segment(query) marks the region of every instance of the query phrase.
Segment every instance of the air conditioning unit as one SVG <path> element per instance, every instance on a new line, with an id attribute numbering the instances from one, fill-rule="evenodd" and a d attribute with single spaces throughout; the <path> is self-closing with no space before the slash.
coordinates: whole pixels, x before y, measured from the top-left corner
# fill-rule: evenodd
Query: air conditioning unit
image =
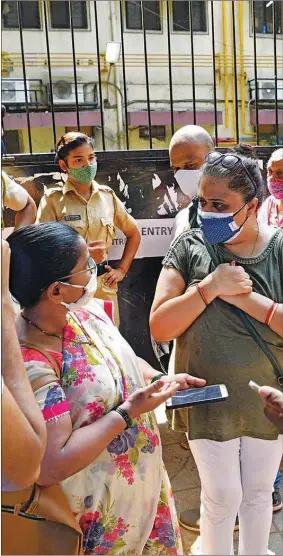
<path id="1" fill-rule="evenodd" d="M 263 81 L 265 80 L 261 80 L 259 81 L 258 82 L 258 100 L 263 101 L 274 101 L 275 103 L 275 80 Z M 277 84 L 277 97 L 278 101 L 283 101 L 283 81 L 278 79 Z"/>
<path id="2" fill-rule="evenodd" d="M 53 101 L 54 104 L 76 104 L 75 84 L 76 83 L 64 80 L 59 80 L 59 81 L 52 83 Z M 77 87 L 78 103 L 83 105 L 84 101 L 84 96 L 83 83 L 77 83 Z M 49 83 L 48 85 L 49 99 L 50 97 L 50 89 L 51 87 Z"/>
<path id="3" fill-rule="evenodd" d="M 4 104 L 25 104 L 25 93 L 24 80 L 7 79 L 3 78 L 1 84 L 1 102 Z M 30 86 L 29 81 L 26 81 L 27 101 L 30 102 Z"/>
<path id="4" fill-rule="evenodd" d="M 97 84 L 92 82 L 84 84 L 84 103 L 87 105 L 91 105 L 93 109 L 98 107 L 98 95 Z"/>

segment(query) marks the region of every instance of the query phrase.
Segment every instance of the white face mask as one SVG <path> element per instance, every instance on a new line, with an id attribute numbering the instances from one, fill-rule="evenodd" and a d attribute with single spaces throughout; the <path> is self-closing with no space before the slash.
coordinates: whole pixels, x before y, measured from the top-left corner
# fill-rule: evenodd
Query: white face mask
<path id="1" fill-rule="evenodd" d="M 174 176 L 183 194 L 187 195 L 191 199 L 197 195 L 198 187 L 198 183 L 200 175 L 200 170 L 183 170 L 181 169 L 176 172 L 175 176 Z"/>
<path id="2" fill-rule="evenodd" d="M 97 276 L 95 272 L 91 277 L 89 281 L 86 286 L 83 286 L 75 285 L 65 282 L 60 281 L 60 284 L 61 283 L 68 286 L 76 288 L 83 288 L 84 292 L 82 296 L 75 302 L 68 303 L 62 302 L 60 303 L 65 307 L 70 310 L 75 310 L 86 305 L 93 297 L 97 289 Z"/>

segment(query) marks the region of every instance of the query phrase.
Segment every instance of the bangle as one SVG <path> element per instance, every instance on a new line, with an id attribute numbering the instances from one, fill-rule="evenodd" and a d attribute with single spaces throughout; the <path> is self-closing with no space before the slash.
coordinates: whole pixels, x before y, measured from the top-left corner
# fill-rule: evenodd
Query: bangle
<path id="1" fill-rule="evenodd" d="M 272 305 L 268 311 L 267 316 L 266 314 L 265 324 L 269 326 L 270 323 L 278 306 L 278 303 L 274 302 L 273 301 Z"/>
<path id="2" fill-rule="evenodd" d="M 126 275 L 126 271 L 120 264 L 118 268 L 120 271 L 121 269 L 124 274 L 125 275 Z"/>
<path id="3" fill-rule="evenodd" d="M 197 284 L 195 285 L 198 292 L 203 301 L 206 306 L 208 305 L 208 301 L 203 291 L 199 285 L 200 284 Z"/>
<path id="4" fill-rule="evenodd" d="M 164 377 L 163 373 L 160 373 L 156 375 L 152 378 L 151 383 L 151 384 L 158 380 L 159 380 L 159 379 Z"/>
<path id="5" fill-rule="evenodd" d="M 125 430 L 133 426 L 133 422 L 129 415 L 128 414 L 123 408 L 119 407 L 117 407 L 114 411 L 120 415 L 124 420 L 126 424 L 126 428 Z"/>

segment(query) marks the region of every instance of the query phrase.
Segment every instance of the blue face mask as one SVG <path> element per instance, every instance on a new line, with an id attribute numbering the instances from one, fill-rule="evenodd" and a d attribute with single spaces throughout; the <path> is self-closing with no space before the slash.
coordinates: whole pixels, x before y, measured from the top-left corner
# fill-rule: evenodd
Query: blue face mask
<path id="1" fill-rule="evenodd" d="M 247 219 L 239 226 L 235 223 L 234 216 L 237 215 L 247 204 L 246 202 L 239 210 L 234 213 L 224 213 L 206 212 L 198 209 L 198 221 L 205 237 L 208 243 L 212 245 L 219 243 L 228 243 L 237 237 L 240 233 Z"/>

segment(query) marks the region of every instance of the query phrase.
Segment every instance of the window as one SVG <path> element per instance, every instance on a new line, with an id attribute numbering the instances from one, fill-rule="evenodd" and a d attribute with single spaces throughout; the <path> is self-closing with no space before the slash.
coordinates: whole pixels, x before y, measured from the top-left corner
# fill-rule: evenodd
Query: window
<path id="1" fill-rule="evenodd" d="M 39 1 L 27 0 L 29 1 L 20 1 L 20 13 L 22 24 L 22 29 L 40 29 L 41 27 L 39 9 Z M 19 27 L 18 14 L 17 1 L 1 1 L 2 23 L 2 28 L 7 29 L 18 29 Z"/>
<path id="2" fill-rule="evenodd" d="M 176 0 L 172 2 L 173 22 L 173 32 L 189 32 L 190 30 L 189 1 Z M 190 3 L 192 14 L 193 32 L 207 32 L 206 4 L 205 0 L 195 0 Z"/>
<path id="3" fill-rule="evenodd" d="M 54 29 L 70 29 L 70 24 L 69 1 L 67 0 L 50 0 L 50 9 L 51 27 Z M 86 1 L 82 1 L 72 0 L 70 4 L 71 4 L 72 15 L 73 21 L 73 27 L 76 29 L 88 29 L 87 10 Z"/>
<path id="4" fill-rule="evenodd" d="M 164 125 L 160 125 L 154 126 L 155 125 L 151 126 L 151 133 L 152 139 L 166 140 L 166 130 Z M 144 139 L 149 139 L 149 127 L 147 126 L 143 126 L 139 128 L 139 138 Z"/>
<path id="5" fill-rule="evenodd" d="M 160 6 L 159 1 L 143 1 L 144 13 L 144 26 L 146 30 L 155 31 L 161 31 Z M 126 28 L 129 30 L 142 30 L 142 14 L 141 1 L 137 1 L 129 0 L 131 1 L 125 1 Z"/>
<path id="6" fill-rule="evenodd" d="M 19 133 L 18 131 L 14 130 L 6 130 L 4 136 L 5 144 L 7 152 L 8 153 L 16 154 L 21 152 L 20 146 Z"/>
<path id="7" fill-rule="evenodd" d="M 271 4 L 265 0 L 263 1 L 258 1 L 254 3 L 255 9 L 255 21 L 256 33 L 265 34 L 273 34 L 273 9 L 275 9 L 276 33 L 278 34 L 282 34 L 283 12 L 283 3 L 275 1 Z"/>

